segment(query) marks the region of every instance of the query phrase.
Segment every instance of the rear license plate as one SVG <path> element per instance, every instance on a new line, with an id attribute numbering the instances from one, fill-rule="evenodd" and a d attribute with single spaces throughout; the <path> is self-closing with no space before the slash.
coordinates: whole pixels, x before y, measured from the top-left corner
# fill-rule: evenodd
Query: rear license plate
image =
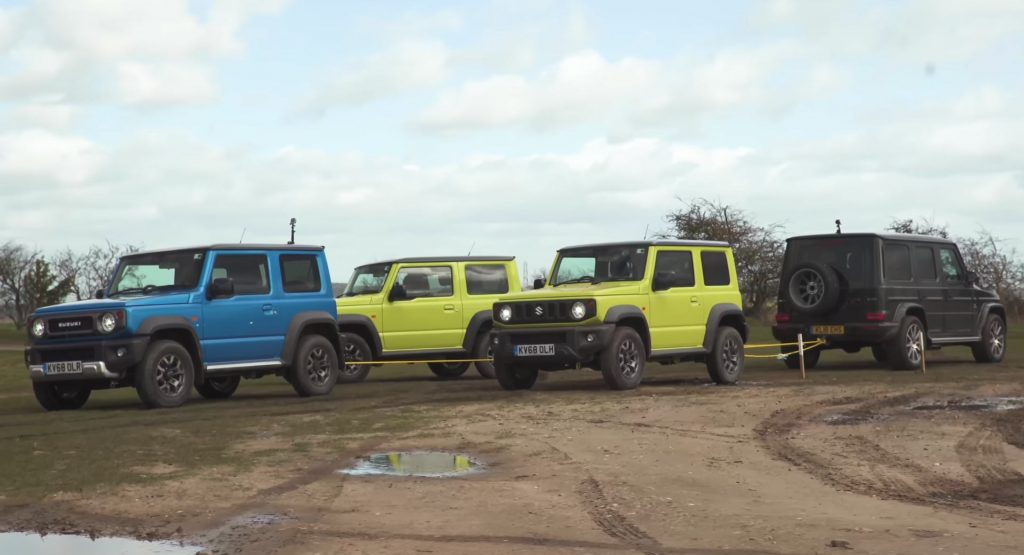
<path id="1" fill-rule="evenodd" d="M 820 325 L 818 326 L 812 326 L 812 333 L 816 335 L 845 335 L 845 326 L 839 325 Z"/>
<path id="2" fill-rule="evenodd" d="M 80 374 L 83 372 L 82 361 L 65 361 L 63 362 L 56 362 L 46 363 L 44 369 L 45 374 L 50 375 L 73 374 Z"/>
<path id="3" fill-rule="evenodd" d="M 514 351 L 515 356 L 551 356 L 555 354 L 555 349 L 554 344 L 539 344 L 535 345 L 516 345 Z"/>

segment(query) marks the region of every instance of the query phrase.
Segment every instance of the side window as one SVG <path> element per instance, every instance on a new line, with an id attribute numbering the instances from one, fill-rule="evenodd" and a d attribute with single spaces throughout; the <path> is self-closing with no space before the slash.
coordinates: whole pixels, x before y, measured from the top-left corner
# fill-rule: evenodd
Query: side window
<path id="1" fill-rule="evenodd" d="M 691 287 L 695 286 L 695 277 L 693 259 L 692 253 L 688 251 L 660 251 L 657 255 L 655 265 L 655 277 L 660 274 L 668 276 L 670 287 Z"/>
<path id="2" fill-rule="evenodd" d="M 900 281 L 908 281 L 912 279 L 910 253 L 910 249 L 907 245 L 891 244 L 886 244 L 884 248 L 884 262 L 885 276 L 887 280 Z"/>
<path id="3" fill-rule="evenodd" d="M 930 247 L 915 247 L 914 254 L 913 270 L 915 275 L 919 281 L 937 281 L 938 278 L 935 261 L 934 250 Z"/>
<path id="4" fill-rule="evenodd" d="M 488 295 L 509 293 L 509 286 L 507 272 L 505 267 L 501 265 L 466 265 L 465 270 L 466 274 L 467 294 L 472 295 Z"/>
<path id="5" fill-rule="evenodd" d="M 290 293 L 319 292 L 322 287 L 318 262 L 316 255 L 281 255 L 280 259 L 283 287 L 284 291 Z"/>
<path id="6" fill-rule="evenodd" d="M 270 290 L 268 276 L 268 265 L 266 255 L 235 255 L 217 254 L 212 274 L 213 279 L 222 278 L 229 278 L 233 280 L 236 295 L 250 295 L 267 294 Z"/>
<path id="7" fill-rule="evenodd" d="M 939 252 L 944 280 L 951 282 L 960 282 L 964 281 L 964 273 L 956 254 L 951 248 L 941 248 Z"/>
<path id="8" fill-rule="evenodd" d="M 452 269 L 448 266 L 438 266 L 436 267 L 411 267 L 401 268 L 396 277 L 396 282 L 404 286 L 408 298 L 435 297 L 448 297 L 453 295 L 452 278 Z"/>
<path id="9" fill-rule="evenodd" d="M 724 286 L 729 285 L 731 281 L 727 257 L 725 252 L 717 251 L 701 251 L 701 257 L 703 278 L 705 286 Z"/>

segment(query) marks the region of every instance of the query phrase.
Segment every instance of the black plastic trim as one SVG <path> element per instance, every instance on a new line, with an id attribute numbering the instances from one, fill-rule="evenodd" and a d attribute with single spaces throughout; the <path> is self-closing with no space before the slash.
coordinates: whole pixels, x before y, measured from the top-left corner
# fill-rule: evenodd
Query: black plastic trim
<path id="1" fill-rule="evenodd" d="M 468 352 L 471 352 L 480 333 L 485 327 L 490 328 L 493 322 L 491 310 L 484 310 L 476 313 L 470 320 L 463 342 L 463 349 Z"/>
<path id="2" fill-rule="evenodd" d="M 374 351 L 374 356 L 380 356 L 382 352 L 382 344 L 379 333 L 373 321 L 368 317 L 364 315 L 352 314 L 347 314 L 343 315 L 339 315 L 336 320 L 339 328 L 344 327 L 356 327 L 364 329 L 368 332 L 371 338 L 370 348 Z"/>
<path id="3" fill-rule="evenodd" d="M 745 318 L 740 307 L 734 304 L 724 303 L 713 306 L 709 314 L 705 330 L 705 335 L 703 343 L 703 347 L 706 352 L 711 352 L 713 348 L 717 332 L 721 321 L 728 316 L 738 316 L 742 322 L 742 328 L 738 330 L 745 342 L 748 336 L 748 332 Z"/>
<path id="4" fill-rule="evenodd" d="M 293 357 L 298 345 L 298 341 L 306 327 L 317 324 L 328 324 L 334 331 L 334 337 L 329 337 L 340 358 L 342 347 L 337 325 L 337 317 L 332 317 L 329 313 L 321 311 L 307 311 L 296 314 L 289 325 L 282 353 L 282 362 L 287 366 L 291 366 Z"/>

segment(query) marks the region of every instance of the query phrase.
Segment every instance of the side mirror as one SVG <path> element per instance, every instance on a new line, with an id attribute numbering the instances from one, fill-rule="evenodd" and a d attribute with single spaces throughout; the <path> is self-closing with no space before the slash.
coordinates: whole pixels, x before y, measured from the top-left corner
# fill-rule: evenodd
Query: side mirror
<path id="1" fill-rule="evenodd" d="M 671 289 L 673 285 L 671 274 L 664 272 L 657 272 L 654 277 L 652 283 L 652 291 L 661 291 Z"/>
<path id="2" fill-rule="evenodd" d="M 545 279 L 543 278 L 536 278 L 533 282 L 533 289 L 541 289 L 545 287 L 546 283 Z"/>
<path id="3" fill-rule="evenodd" d="M 966 279 L 967 283 L 973 285 L 978 283 L 979 277 L 977 273 L 972 271 L 966 271 Z"/>
<path id="4" fill-rule="evenodd" d="M 96 299 L 102 299 L 105 297 L 105 293 L 104 289 L 97 289 L 94 295 L 95 300 Z"/>
<path id="5" fill-rule="evenodd" d="M 404 286 L 396 283 L 392 287 L 388 296 L 388 300 L 391 302 L 399 301 L 408 299 L 408 295 L 406 290 Z"/>
<path id="6" fill-rule="evenodd" d="M 235 289 L 233 281 L 231 278 L 217 278 L 207 287 L 207 298 L 211 300 L 219 298 L 229 298 L 235 296 Z"/>

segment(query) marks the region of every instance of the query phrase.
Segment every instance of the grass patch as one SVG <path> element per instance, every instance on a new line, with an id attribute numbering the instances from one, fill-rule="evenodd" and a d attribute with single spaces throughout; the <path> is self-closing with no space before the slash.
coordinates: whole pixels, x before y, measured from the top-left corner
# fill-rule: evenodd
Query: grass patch
<path id="1" fill-rule="evenodd" d="M 13 323 L 6 322 L 4 323 L 0 323 L 0 345 L 24 345 L 27 341 L 26 330 L 17 330 L 13 324 Z"/>

